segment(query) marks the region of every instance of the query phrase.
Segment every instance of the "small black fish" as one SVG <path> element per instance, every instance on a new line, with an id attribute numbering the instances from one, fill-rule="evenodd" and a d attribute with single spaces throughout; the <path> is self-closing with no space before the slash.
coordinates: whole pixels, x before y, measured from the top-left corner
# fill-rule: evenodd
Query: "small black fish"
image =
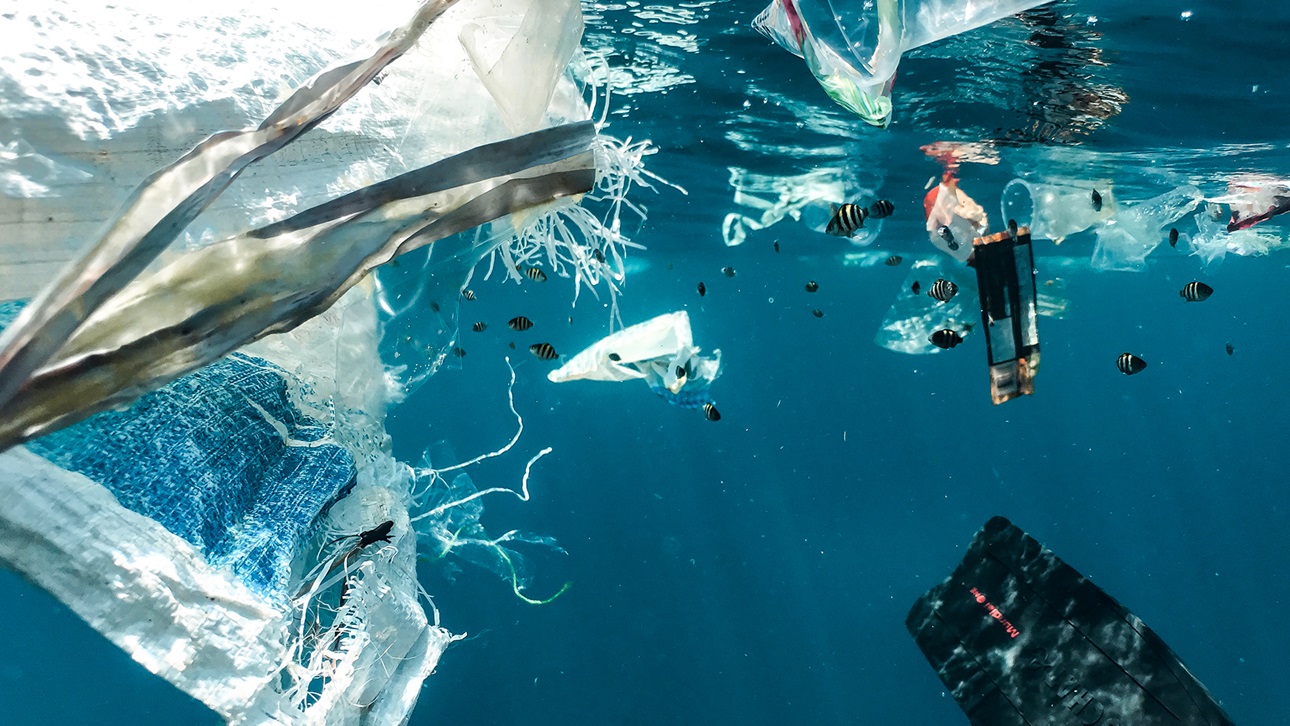
<path id="1" fill-rule="evenodd" d="M 440 307 L 438 303 L 432 301 L 429 306 L 432 312 L 437 313 L 440 311 Z"/>
<path id="2" fill-rule="evenodd" d="M 1235 349 L 1229 341 L 1225 346 L 1226 353 L 1230 356 L 1233 355 Z"/>
<path id="3" fill-rule="evenodd" d="M 1091 195 L 1091 200 L 1093 209 L 1096 213 L 1102 211 L 1103 201 L 1102 196 L 1098 191 L 1094 189 Z"/>
<path id="4" fill-rule="evenodd" d="M 876 219 L 886 218 L 892 214 L 894 210 L 894 206 L 891 201 L 883 199 L 876 201 L 868 207 L 869 215 Z"/>
<path id="5" fill-rule="evenodd" d="M 508 320 L 507 325 L 510 329 L 517 331 L 525 331 L 533 327 L 533 322 L 526 317 L 521 315 Z"/>
<path id="6" fill-rule="evenodd" d="M 705 416 L 708 421 L 719 421 L 721 417 L 720 413 L 712 402 L 708 402 L 704 404 L 703 409 Z"/>
<path id="7" fill-rule="evenodd" d="M 826 233 L 830 235 L 851 237 L 857 229 L 861 227 L 869 215 L 869 211 L 863 207 L 850 203 L 834 206 L 834 213 L 826 228 Z"/>
<path id="8" fill-rule="evenodd" d="M 621 357 L 619 354 L 610 352 L 608 355 L 609 360 L 616 362 L 621 362 Z"/>
<path id="9" fill-rule="evenodd" d="M 814 309 L 812 312 L 813 315 L 818 318 L 822 318 L 825 314 L 819 309 Z"/>
<path id="10" fill-rule="evenodd" d="M 805 284 L 804 289 L 809 293 L 813 293 L 818 291 L 819 285 L 814 281 L 809 281 Z"/>
<path id="11" fill-rule="evenodd" d="M 948 226 L 942 225 L 937 232 L 941 239 L 947 244 L 948 248 L 952 251 L 959 249 L 959 244 L 955 239 L 951 230 Z"/>
<path id="12" fill-rule="evenodd" d="M 897 266 L 903 261 L 902 257 L 898 255 L 893 255 L 886 259 L 885 264 L 892 267 Z"/>
<path id="13" fill-rule="evenodd" d="M 780 252 L 780 246 L 778 240 L 776 240 L 773 244 L 774 251 L 777 253 Z"/>
<path id="14" fill-rule="evenodd" d="M 466 351 L 459 347 L 454 347 L 451 351 L 452 355 L 458 358 L 462 358 L 466 356 Z"/>
<path id="15" fill-rule="evenodd" d="M 914 295 L 918 295 L 920 293 L 921 287 L 920 283 L 917 280 L 912 283 L 911 287 L 911 291 Z"/>
<path id="16" fill-rule="evenodd" d="M 951 349 L 963 342 L 962 336 L 957 332 L 951 329 L 943 329 L 935 332 L 930 336 L 929 341 L 934 345 L 942 349 Z"/>
<path id="17" fill-rule="evenodd" d="M 675 370 L 676 378 L 679 380 L 684 380 L 687 376 L 687 372 L 685 368 L 678 365 Z"/>
<path id="18" fill-rule="evenodd" d="M 1126 375 L 1132 375 L 1142 371 L 1147 365 L 1145 361 L 1125 351 L 1118 357 L 1116 365 L 1119 370 Z"/>
<path id="19" fill-rule="evenodd" d="M 736 274 L 735 268 L 728 266 L 722 268 L 722 273 L 727 277 L 734 277 Z"/>
<path id="20" fill-rule="evenodd" d="M 602 264 L 606 264 L 606 257 L 603 251 L 598 248 L 594 248 L 592 253 L 597 262 Z"/>
<path id="21" fill-rule="evenodd" d="M 1176 248 L 1179 238 L 1179 231 L 1175 228 L 1170 228 L 1168 235 L 1168 241 L 1171 248 Z"/>
<path id="22" fill-rule="evenodd" d="M 469 289 L 463 289 L 461 294 L 464 299 L 468 301 L 472 301 L 476 299 L 475 293 Z"/>
<path id="23" fill-rule="evenodd" d="M 706 295 L 706 287 L 704 283 L 700 281 L 697 287 L 698 294 L 702 297 Z"/>
<path id="24" fill-rule="evenodd" d="M 1185 285 L 1180 292 L 1180 296 L 1187 302 L 1202 302 L 1208 299 L 1214 292 L 1213 288 L 1202 282 L 1194 281 Z"/>
<path id="25" fill-rule="evenodd" d="M 935 299 L 943 303 L 947 302 L 953 298 L 958 292 L 958 288 L 956 284 L 939 277 L 932 285 L 928 294 Z"/>
<path id="26" fill-rule="evenodd" d="M 543 282 L 547 281 L 547 277 L 541 269 L 534 267 L 528 267 L 523 274 L 535 282 Z"/>
<path id="27" fill-rule="evenodd" d="M 1007 222 L 1007 229 L 1010 237 L 1014 240 L 1018 237 L 1018 225 L 1015 219 L 1009 219 Z"/>
<path id="28" fill-rule="evenodd" d="M 573 324 L 573 320 L 572 316 L 568 316 L 568 323 L 571 327 Z"/>
<path id="29" fill-rule="evenodd" d="M 516 348 L 514 341 L 510 341 L 512 342 L 509 342 L 509 347 L 511 350 L 515 350 Z"/>
<path id="30" fill-rule="evenodd" d="M 475 332 L 482 332 L 486 330 L 487 326 L 486 322 L 480 321 L 476 321 L 472 326 L 472 330 Z"/>
<path id="31" fill-rule="evenodd" d="M 559 356 L 553 346 L 549 343 L 538 343 L 530 346 L 529 349 L 531 353 L 540 359 L 546 361 L 553 360 Z"/>
<path id="32" fill-rule="evenodd" d="M 358 541 L 355 546 L 357 548 L 365 548 L 377 542 L 391 542 L 390 534 L 394 525 L 393 521 L 388 520 L 371 529 L 360 533 Z"/>

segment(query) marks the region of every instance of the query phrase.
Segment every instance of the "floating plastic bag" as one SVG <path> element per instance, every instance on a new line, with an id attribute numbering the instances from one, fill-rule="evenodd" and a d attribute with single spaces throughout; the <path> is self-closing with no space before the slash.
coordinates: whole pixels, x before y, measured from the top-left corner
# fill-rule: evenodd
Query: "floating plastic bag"
<path id="1" fill-rule="evenodd" d="M 787 218 L 800 221 L 816 232 L 824 233 L 833 212 L 833 206 L 851 198 L 872 196 L 873 189 L 859 188 L 844 170 L 825 168 L 799 175 L 785 176 L 756 174 L 737 167 L 730 167 L 730 184 L 734 189 L 734 204 L 746 210 L 727 214 L 723 222 L 723 239 L 728 247 L 744 243 L 748 232 L 765 229 Z M 881 220 L 869 219 L 848 241 L 864 247 L 876 240 L 881 230 Z"/>
<path id="2" fill-rule="evenodd" d="M 644 380 L 654 392 L 674 404 L 689 408 L 701 408 L 711 401 L 707 390 L 720 373 L 720 350 L 714 350 L 711 356 L 700 356 L 701 349 L 694 346 L 688 313 L 682 310 L 657 317 L 621 330 L 595 343 L 571 358 L 563 366 L 548 373 L 548 379 L 557 383 L 575 380 L 621 381 L 630 380 Z"/>
<path id="3" fill-rule="evenodd" d="M 988 219 L 983 207 L 959 189 L 957 179 L 947 174 L 944 180 L 925 195 L 924 204 L 927 231 L 932 244 L 961 262 L 966 262 L 972 253 L 972 240 L 988 231 Z"/>
<path id="4" fill-rule="evenodd" d="M 1001 213 L 1004 220 L 1014 220 L 1021 226 L 1029 226 L 1034 239 L 1049 239 L 1058 245 L 1068 236 L 1081 232 L 1116 215 L 1116 204 L 1112 188 L 1106 183 L 1049 182 L 1045 183 L 1029 182 L 1022 179 L 1013 179 L 1004 188 L 1001 198 Z"/>
<path id="5" fill-rule="evenodd" d="M 1141 270 L 1145 265 L 1145 259 L 1165 238 L 1165 231 L 1168 226 L 1192 211 L 1204 199 L 1200 190 L 1193 186 L 1183 186 L 1151 199 L 1122 207 L 1114 217 L 1099 224 L 1096 229 L 1097 243 L 1092 259 L 1093 268 L 1105 270 Z"/>
<path id="6" fill-rule="evenodd" d="M 814 76 L 831 98 L 872 125 L 884 127 L 890 122 L 892 110 L 891 91 L 900 58 L 908 50 L 967 31 L 1048 2 L 1044 0 L 876 0 L 775 0 L 753 20 L 754 28 L 789 51 L 805 59 Z"/>

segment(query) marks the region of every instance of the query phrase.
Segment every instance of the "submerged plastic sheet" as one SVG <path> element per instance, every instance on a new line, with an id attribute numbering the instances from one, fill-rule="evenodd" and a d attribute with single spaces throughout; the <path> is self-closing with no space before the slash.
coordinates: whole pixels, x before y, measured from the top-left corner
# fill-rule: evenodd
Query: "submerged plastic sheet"
<path id="1" fill-rule="evenodd" d="M 738 246 L 746 240 L 748 232 L 765 229 L 787 218 L 799 220 L 816 232 L 824 233 L 833 214 L 834 206 L 854 197 L 872 197 L 873 189 L 859 188 L 843 169 L 825 168 L 794 176 L 783 176 L 756 174 L 733 166 L 730 170 L 730 184 L 734 190 L 734 203 L 741 211 L 727 214 L 721 229 L 726 246 Z M 881 230 L 883 220 L 869 218 L 848 241 L 865 246 L 876 240 Z"/>
<path id="2" fill-rule="evenodd" d="M 344 35 L 231 9 L 172 21 L 185 31 L 215 27 L 222 61 L 178 82 L 167 75 L 180 32 L 139 11 L 113 5 L 102 30 L 71 11 L 50 21 L 66 35 L 45 29 L 20 37 L 53 46 L 0 59 L 5 131 L 41 142 L 0 156 L 5 190 L 33 196 L 0 204 L 0 218 L 27 215 L 50 199 L 99 219 L 110 175 L 140 180 L 139 158 L 160 165 L 175 157 L 152 141 L 186 146 L 226 124 L 246 131 L 217 134 L 142 185 L 97 247 L 9 326 L 1 359 L 8 443 L 69 424 L 94 409 L 120 407 L 0 455 L 0 494 L 12 505 L 0 510 L 0 560 L 46 589 L 138 661 L 235 723 L 400 723 L 408 718 L 421 685 L 453 636 L 427 619 L 416 585 L 417 532 L 407 511 L 413 474 L 390 456 L 382 418 L 397 391 L 377 354 L 381 329 L 367 272 L 397 254 L 448 238 L 441 255 L 427 255 L 427 276 L 443 271 L 456 279 L 504 236 L 448 236 L 496 217 L 586 192 L 594 181 L 591 125 L 581 98 L 565 93 L 539 119 L 546 129 L 510 141 L 495 100 L 472 73 L 458 38 L 463 15 L 439 15 L 450 3 L 431 0 L 363 60 L 323 68 L 335 59 L 315 50 Z M 317 76 L 279 104 L 238 104 L 264 95 L 261 75 L 281 68 L 248 48 L 266 40 L 277 52 L 293 52 L 285 84 Z M 0 241 L 0 268 L 30 272 L 38 265 L 22 255 L 55 228 Z M 88 179 L 36 162 L 79 140 L 78 158 L 104 158 Z M 320 587 L 300 588 L 306 573 L 344 559 L 344 597 Z M 272 175 L 248 164 L 297 138 L 306 141 L 305 165 L 288 155 Z M 390 540 L 353 551 L 353 542 L 384 523 Z M 561 32 L 581 28 L 577 6 L 568 6 Z M 165 257 L 161 250 L 185 233 L 188 249 Z M 539 3 L 505 3 L 506 7 L 541 15 Z M 147 154 L 115 156 L 144 138 Z M 379 87 L 369 81 L 403 53 Z M 256 77 L 249 90 L 219 79 Z M 398 162 L 366 164 L 373 149 Z M 423 104 L 441 110 L 421 129 Z M 115 50 L 104 42 L 136 37 L 140 41 Z M 434 92 L 382 96 L 403 86 Z M 503 57 L 489 68 L 515 78 Z M 534 73 L 539 54 L 519 54 Z M 253 345 L 216 362 L 225 352 L 258 338 Z M 75 105 L 82 96 L 97 99 L 90 110 Z M 235 175 L 240 182 L 214 202 Z M 49 73 L 20 72 L 29 63 Z"/>
<path id="3" fill-rule="evenodd" d="M 900 58 L 906 51 L 946 37 L 962 33 L 1045 3 L 1050 0 L 779 0 L 774 0 L 753 22 L 755 28 L 785 49 L 803 58 L 828 96 L 872 125 L 885 127 L 890 121 L 892 111 L 891 90 Z"/>
<path id="4" fill-rule="evenodd" d="M 1094 268 L 1105 270 L 1141 270 L 1145 265 L 1145 258 L 1165 240 L 1167 227 L 1195 209 L 1203 199 L 1201 191 L 1195 186 L 1183 186 L 1148 200 L 1131 205 L 1122 206 L 1114 217 L 1096 226 L 1097 243 L 1092 259 Z"/>
<path id="5" fill-rule="evenodd" d="M 712 401 L 707 396 L 708 388 L 720 372 L 720 350 L 714 350 L 711 358 L 699 355 L 700 349 L 694 346 L 688 313 L 684 310 L 662 315 L 619 331 L 595 343 L 571 358 L 563 366 L 548 373 L 548 379 L 557 383 L 575 380 L 617 381 L 643 380 L 659 395 L 677 405 L 696 409 Z"/>

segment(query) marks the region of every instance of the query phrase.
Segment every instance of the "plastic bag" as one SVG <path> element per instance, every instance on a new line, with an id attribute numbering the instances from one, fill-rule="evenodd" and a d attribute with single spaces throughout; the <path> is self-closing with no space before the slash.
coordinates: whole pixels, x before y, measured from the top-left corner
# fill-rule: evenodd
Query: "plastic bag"
<path id="1" fill-rule="evenodd" d="M 1059 244 L 1068 236 L 1085 230 L 1114 216 L 1117 210 L 1113 190 L 1106 182 L 1031 182 L 1021 179 L 1014 179 L 1004 188 L 1001 199 L 1001 213 L 1004 220 L 1015 220 L 1020 226 L 1029 226 L 1034 239 L 1049 239 Z"/>
<path id="2" fill-rule="evenodd" d="M 872 125 L 884 127 L 890 122 L 892 110 L 891 91 L 900 58 L 906 51 L 945 37 L 961 33 L 1046 3 L 1050 0 L 876 0 L 775 0 L 754 19 L 753 27 L 789 51 L 805 59 L 810 70 L 831 98 Z"/>
<path id="3" fill-rule="evenodd" d="M 1145 265 L 1145 259 L 1165 238 L 1165 228 L 1195 209 L 1203 199 L 1200 190 L 1193 186 L 1183 186 L 1151 199 L 1122 207 L 1114 217 L 1099 224 L 1096 228 L 1097 242 L 1092 259 L 1093 268 L 1108 270 L 1141 270 Z"/>

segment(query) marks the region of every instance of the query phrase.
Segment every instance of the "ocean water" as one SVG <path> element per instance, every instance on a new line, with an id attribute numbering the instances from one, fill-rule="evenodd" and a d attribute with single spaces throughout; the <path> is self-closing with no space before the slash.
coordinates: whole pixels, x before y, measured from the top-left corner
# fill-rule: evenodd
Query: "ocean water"
<path id="1" fill-rule="evenodd" d="M 525 604 L 495 572 L 426 561 L 421 576 L 448 628 L 470 636 L 448 650 L 423 689 L 413 724 L 954 724 L 967 722 L 903 627 L 911 603 L 952 571 L 975 531 L 992 515 L 1006 515 L 1131 609 L 1163 637 L 1239 724 L 1290 724 L 1285 705 L 1290 509 L 1285 472 L 1284 291 L 1290 254 L 1232 255 L 1212 266 L 1162 244 L 1139 272 L 1091 270 L 1092 235 L 1036 245 L 1040 280 L 1061 278 L 1070 307 L 1063 318 L 1041 318 L 1042 362 L 1034 396 L 992 406 L 981 335 L 941 354 L 909 357 L 875 345 L 874 336 L 914 259 L 934 257 L 920 207 L 926 183 L 943 169 L 919 148 L 937 142 L 971 143 L 989 163 L 965 162 L 957 176 L 998 228 L 1002 186 L 1019 173 L 1112 179 L 1120 201 L 1138 201 L 1188 182 L 1215 196 L 1241 175 L 1289 175 L 1290 9 L 1274 2 L 1067 1 L 914 51 L 901 65 L 891 128 L 871 129 L 830 102 L 800 62 L 749 29 L 757 4 L 589 5 L 588 47 L 615 50 L 610 64 L 633 72 L 611 98 L 610 133 L 655 142 L 649 168 L 689 193 L 662 186 L 633 198 L 648 208 L 619 310 L 628 325 L 678 308 L 689 311 L 698 345 L 722 350 L 724 372 L 712 389 L 722 420 L 669 406 L 638 383 L 547 382 L 550 367 L 524 350 L 539 339 L 571 353 L 609 333 L 609 308 L 560 279 L 520 286 L 477 280 L 460 322 L 489 321 L 488 331 L 461 333 L 467 355 L 394 409 L 388 422 L 397 456 L 410 462 L 441 440 L 463 457 L 496 449 L 515 431 L 506 398 L 508 355 L 516 368 L 515 405 L 526 426 L 516 453 L 471 470 L 479 486 L 515 485 L 528 456 L 547 445 L 555 450 L 533 468 L 529 503 L 500 495 L 486 501 L 485 525 L 554 537 L 564 551 L 527 550 L 528 595 L 541 598 L 573 584 L 550 605 Z M 0 721 L 7 723 L 215 723 L 212 713 L 134 663 L 40 591 L 0 571 L 0 613 L 10 625 L 10 655 L 0 667 Z M 896 204 L 877 241 L 862 249 L 787 219 L 727 248 L 721 222 L 735 208 L 730 169 L 783 177 L 834 169 Z M 1204 304 L 1184 304 L 1177 291 L 1195 278 L 1217 290 Z M 1148 360 L 1146 371 L 1127 378 L 1114 365 L 1126 349 Z M 905 257 L 901 267 L 856 265 L 859 252 Z M 502 323 L 522 313 L 539 325 L 515 334 Z M 1285 240 L 1288 222 L 1276 218 L 1264 226 Z"/>

